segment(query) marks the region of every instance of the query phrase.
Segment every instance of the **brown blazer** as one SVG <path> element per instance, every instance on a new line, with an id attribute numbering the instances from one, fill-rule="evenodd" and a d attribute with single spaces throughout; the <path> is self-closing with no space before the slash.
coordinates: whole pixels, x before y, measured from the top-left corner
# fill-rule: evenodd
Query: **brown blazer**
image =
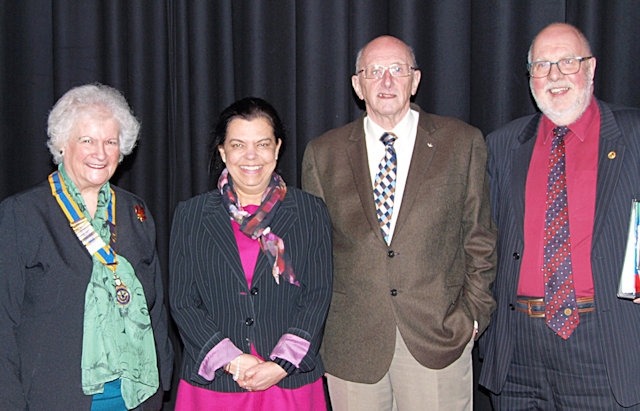
<path id="1" fill-rule="evenodd" d="M 340 378 L 361 383 L 378 382 L 388 370 L 393 356 L 397 326 L 410 352 L 424 366 L 434 369 L 444 368 L 459 357 L 472 336 L 474 319 L 478 321 L 480 333 L 486 328 L 495 304 L 489 288 L 495 276 L 496 250 L 496 233 L 491 220 L 486 172 L 486 145 L 479 130 L 459 120 L 429 114 L 412 105 L 420 114 L 413 156 L 392 242 L 388 247 L 384 241 L 377 221 L 364 137 L 363 118 L 328 132 L 308 144 L 303 160 L 302 183 L 304 189 L 324 199 L 329 209 L 333 234 L 334 274 L 333 294 L 322 347 L 327 372 Z"/>

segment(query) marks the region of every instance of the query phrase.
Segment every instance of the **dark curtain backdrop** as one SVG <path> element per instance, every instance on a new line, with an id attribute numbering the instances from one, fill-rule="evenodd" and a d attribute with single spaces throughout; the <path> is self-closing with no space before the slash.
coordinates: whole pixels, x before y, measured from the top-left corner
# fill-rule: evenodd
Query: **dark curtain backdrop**
<path id="1" fill-rule="evenodd" d="M 113 182 L 146 198 L 158 224 L 158 248 L 166 268 L 172 211 L 178 202 L 208 189 L 208 137 L 219 112 L 236 99 L 251 95 L 265 98 L 277 108 L 289 130 L 286 151 L 281 155 L 280 170 L 289 185 L 299 185 L 300 165 L 306 143 L 325 131 L 349 122 L 362 114 L 362 108 L 350 88 L 356 51 L 376 35 L 393 34 L 414 47 L 423 78 L 415 101 L 425 110 L 466 120 L 486 133 L 515 118 L 535 111 L 528 87 L 525 65 L 530 40 L 543 26 L 556 21 L 573 23 L 585 32 L 598 59 L 595 94 L 610 102 L 640 107 L 640 89 L 637 78 L 640 49 L 640 0 L 458 0 L 436 1 L 412 0 L 209 0 L 120 0 L 88 1 L 0 0 L 0 199 L 41 182 L 53 168 L 46 146 L 46 119 L 51 106 L 68 88 L 90 82 L 102 82 L 122 90 L 142 124 L 141 139 L 136 150 L 121 163 Z M 485 396 L 479 393 L 475 409 L 490 409 Z"/>

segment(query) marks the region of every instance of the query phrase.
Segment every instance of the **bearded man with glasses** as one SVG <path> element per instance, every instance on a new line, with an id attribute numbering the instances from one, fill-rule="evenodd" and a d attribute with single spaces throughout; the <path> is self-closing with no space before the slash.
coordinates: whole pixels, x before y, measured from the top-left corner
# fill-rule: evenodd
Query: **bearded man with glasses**
<path id="1" fill-rule="evenodd" d="M 475 339 L 487 327 L 489 317 L 495 306 L 489 289 L 495 274 L 495 249 L 496 233 L 491 223 L 486 170 L 486 149 L 482 132 L 459 120 L 426 113 L 409 100 L 417 91 L 421 76 L 412 49 L 396 37 L 382 36 L 373 40 L 358 53 L 352 83 L 357 96 L 365 102 L 366 115 L 351 123 L 326 133 L 308 144 L 303 161 L 302 185 L 304 189 L 322 198 L 328 206 L 333 231 L 334 279 L 333 294 L 322 347 L 333 411 L 352 410 L 472 410 L 473 380 L 471 352 Z"/>
<path id="2" fill-rule="evenodd" d="M 596 59 L 584 34 L 571 25 L 557 23 L 544 28 L 535 38 L 529 50 L 528 65 L 531 92 L 541 112 L 515 120 L 487 136 L 492 214 L 498 226 L 498 273 L 492 290 L 498 306 L 491 319 L 491 325 L 479 343 L 483 361 L 480 383 L 492 392 L 492 402 L 496 410 L 640 410 L 640 304 L 640 299 L 626 300 L 616 297 L 625 254 L 632 201 L 640 192 L 640 110 L 610 105 L 592 96 Z"/>

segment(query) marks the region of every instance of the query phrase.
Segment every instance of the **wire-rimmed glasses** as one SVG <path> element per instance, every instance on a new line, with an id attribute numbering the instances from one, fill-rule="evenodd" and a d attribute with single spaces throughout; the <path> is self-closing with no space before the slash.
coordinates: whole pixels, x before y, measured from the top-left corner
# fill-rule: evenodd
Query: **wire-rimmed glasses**
<path id="1" fill-rule="evenodd" d="M 376 65 L 371 65 L 364 68 L 356 72 L 356 75 L 362 74 L 365 79 L 381 79 L 384 75 L 385 71 L 388 71 L 392 77 L 407 77 L 411 75 L 413 71 L 417 69 L 417 67 L 410 66 L 409 64 L 392 64 L 388 66 Z"/>

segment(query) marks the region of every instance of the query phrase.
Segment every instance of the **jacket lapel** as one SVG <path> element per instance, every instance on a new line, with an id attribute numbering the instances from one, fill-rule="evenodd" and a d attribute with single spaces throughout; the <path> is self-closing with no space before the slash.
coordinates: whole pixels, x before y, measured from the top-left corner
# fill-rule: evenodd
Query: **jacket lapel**
<path id="1" fill-rule="evenodd" d="M 607 218 L 609 208 L 617 182 L 621 173 L 626 147 L 620 131 L 611 110 L 605 105 L 599 103 L 601 122 L 598 160 L 597 187 L 593 241 L 595 245 L 598 236 L 605 225 L 603 219 Z M 629 193 L 629 210 L 631 210 L 631 198 L 636 193 Z"/>
<path id="2" fill-rule="evenodd" d="M 239 281 L 246 287 L 246 279 L 239 255 L 235 238 L 231 224 L 229 215 L 223 205 L 221 199 L 220 195 L 213 194 L 209 196 L 203 208 L 203 224 L 211 239 L 214 244 L 214 246 L 223 257 L 238 281 Z"/>
<path id="3" fill-rule="evenodd" d="M 372 231 L 380 241 L 384 242 L 377 216 L 373 193 L 372 183 L 370 177 L 368 162 L 363 124 L 364 117 L 362 117 L 359 122 L 353 129 L 352 133 L 349 137 L 346 151 L 354 187 L 358 194 L 367 220 L 370 226 Z"/>
<path id="4" fill-rule="evenodd" d="M 418 125 L 414 147 L 411 157 L 411 162 L 403 194 L 402 202 L 399 212 L 394 232 L 394 238 L 401 233 L 402 227 L 406 224 L 412 208 L 417 199 L 420 188 L 427 180 L 427 174 L 434 156 L 437 150 L 437 143 L 440 137 L 437 132 L 433 123 L 428 114 L 420 110 L 419 113 Z"/>
<path id="5" fill-rule="evenodd" d="M 284 239 L 285 235 L 291 230 L 297 218 L 297 207 L 295 201 L 289 192 L 288 192 L 284 200 L 280 205 L 270 226 L 272 232 L 279 237 Z M 271 275 L 272 271 L 267 256 L 260 250 L 254 272 L 252 283 L 256 285 L 263 275 Z M 287 246 L 287 244 L 285 240 L 285 250 Z"/>
<path id="6" fill-rule="evenodd" d="M 514 140 L 513 151 L 511 169 L 512 182 L 514 215 L 518 216 L 522 224 L 517 225 L 519 232 L 519 238 L 524 239 L 524 223 L 525 201 L 526 183 L 529 165 L 531 160 L 541 118 L 540 114 L 534 116 L 525 126 L 521 133 Z"/>
<path id="7" fill-rule="evenodd" d="M 595 243 L 597 237 L 600 232 L 599 228 L 603 227 L 603 220 L 606 216 L 615 186 L 614 182 L 618 180 L 620 174 L 626 147 L 612 113 L 608 108 L 599 102 L 601 121 L 598 161 L 598 171 L 596 203 L 596 211 L 594 224 L 593 243 Z M 514 198 L 513 204 L 516 215 L 524 219 L 524 210 L 526 179 L 541 116 L 537 115 L 526 125 L 513 148 L 514 152 L 512 168 L 512 183 Z M 616 153 L 613 160 L 609 158 L 610 153 Z M 629 200 L 629 210 L 632 204 Z"/>

